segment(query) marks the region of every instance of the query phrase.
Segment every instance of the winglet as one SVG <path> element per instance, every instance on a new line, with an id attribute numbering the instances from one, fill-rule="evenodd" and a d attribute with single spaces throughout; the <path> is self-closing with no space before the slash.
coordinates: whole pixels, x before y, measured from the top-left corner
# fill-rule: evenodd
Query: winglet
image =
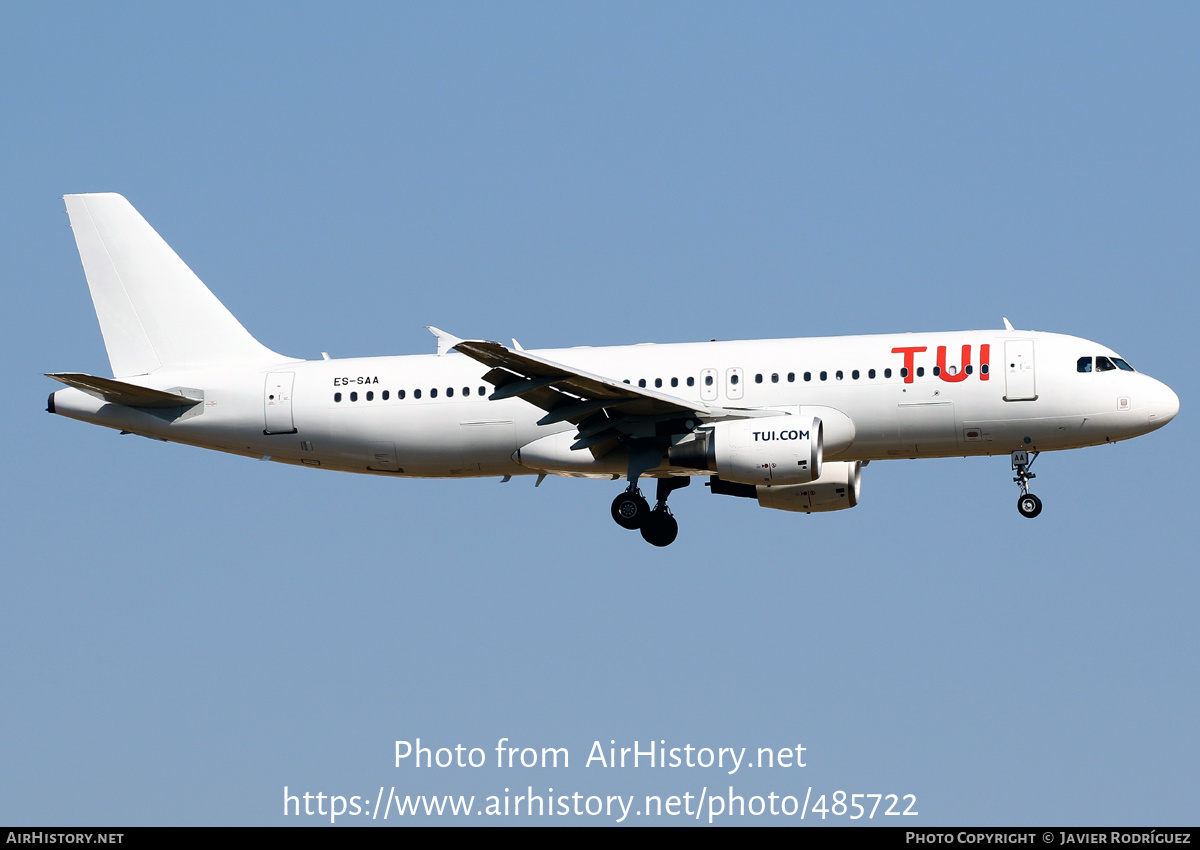
<path id="1" fill-rule="evenodd" d="M 433 326 L 426 326 L 429 331 L 437 338 L 437 355 L 441 356 L 446 354 L 457 344 L 464 340 Z"/>
<path id="2" fill-rule="evenodd" d="M 1007 331 L 1011 331 L 1015 330 L 1013 326 L 1007 317 L 1003 317 L 1004 326 Z"/>

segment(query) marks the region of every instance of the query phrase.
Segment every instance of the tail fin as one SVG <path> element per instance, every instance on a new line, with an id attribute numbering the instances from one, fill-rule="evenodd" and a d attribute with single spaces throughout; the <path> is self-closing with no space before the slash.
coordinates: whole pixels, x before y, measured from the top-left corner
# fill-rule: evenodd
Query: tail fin
<path id="1" fill-rule="evenodd" d="M 146 374 L 158 369 L 282 362 L 290 359 L 271 351 L 254 339 L 123 196 L 111 193 L 63 196 L 115 378 Z"/>

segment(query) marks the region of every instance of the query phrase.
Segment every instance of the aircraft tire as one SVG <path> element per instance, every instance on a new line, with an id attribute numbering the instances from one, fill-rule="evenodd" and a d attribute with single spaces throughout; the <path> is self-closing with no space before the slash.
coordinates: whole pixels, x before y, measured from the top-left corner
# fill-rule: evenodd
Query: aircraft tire
<path id="1" fill-rule="evenodd" d="M 624 528 L 631 530 L 635 530 L 641 527 L 646 521 L 651 512 L 647 502 L 640 492 L 631 493 L 626 491 L 619 494 L 612 502 L 611 513 L 615 522 Z"/>
<path id="2" fill-rule="evenodd" d="M 1021 495 L 1018 500 L 1017 507 L 1022 516 L 1029 518 L 1033 518 L 1039 515 L 1042 509 L 1042 501 L 1035 495 L 1030 493 Z"/>
<path id="3" fill-rule="evenodd" d="M 653 510 L 641 528 L 641 536 L 649 543 L 657 547 L 664 547 L 670 545 L 676 538 L 678 534 L 678 522 L 669 512 L 665 510 Z"/>

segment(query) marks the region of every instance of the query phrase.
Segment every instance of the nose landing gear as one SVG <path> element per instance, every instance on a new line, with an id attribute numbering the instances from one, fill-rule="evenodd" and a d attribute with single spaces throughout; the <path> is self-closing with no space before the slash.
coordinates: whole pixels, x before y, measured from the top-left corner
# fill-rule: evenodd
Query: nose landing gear
<path id="1" fill-rule="evenodd" d="M 1018 510 L 1024 517 L 1033 518 L 1039 515 L 1042 509 L 1041 499 L 1028 491 L 1028 481 L 1036 477 L 1029 469 L 1040 452 L 1035 451 L 1031 453 L 1023 450 L 1012 452 L 1012 467 L 1016 474 L 1013 481 L 1019 485 L 1021 492 L 1017 504 Z"/>

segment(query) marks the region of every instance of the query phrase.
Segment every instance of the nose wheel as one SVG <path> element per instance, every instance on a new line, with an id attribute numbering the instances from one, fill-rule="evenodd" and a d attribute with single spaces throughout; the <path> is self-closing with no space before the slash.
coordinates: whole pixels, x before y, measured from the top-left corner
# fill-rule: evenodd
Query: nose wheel
<path id="1" fill-rule="evenodd" d="M 1012 467 L 1016 474 L 1013 480 L 1021 488 L 1021 494 L 1018 499 L 1017 506 L 1019 513 L 1026 518 L 1033 518 L 1039 515 L 1042 509 L 1042 502 L 1039 497 L 1029 492 L 1029 481 L 1037 476 L 1028 471 L 1039 453 L 1021 450 L 1012 452 Z"/>
<path id="2" fill-rule="evenodd" d="M 1027 493 L 1020 496 L 1018 499 L 1017 507 L 1022 516 L 1029 518 L 1033 518 L 1040 514 L 1042 507 L 1042 503 L 1039 497 L 1031 493 Z"/>

